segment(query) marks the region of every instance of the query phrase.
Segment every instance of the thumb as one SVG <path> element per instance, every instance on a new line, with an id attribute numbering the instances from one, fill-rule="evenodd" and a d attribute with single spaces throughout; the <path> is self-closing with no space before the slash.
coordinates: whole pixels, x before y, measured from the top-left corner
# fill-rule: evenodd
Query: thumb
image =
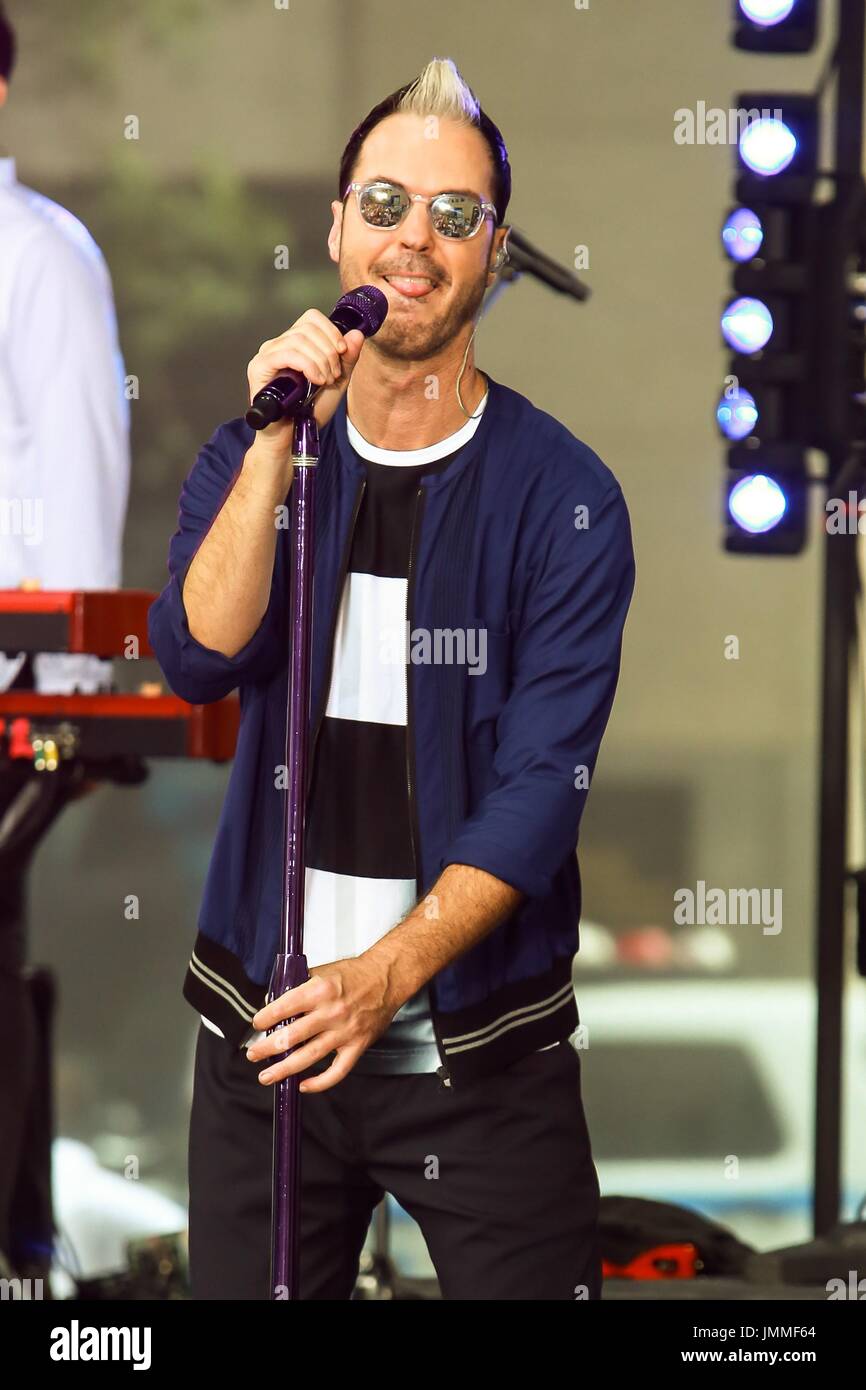
<path id="1" fill-rule="evenodd" d="M 354 329 L 343 335 L 348 349 L 342 358 L 342 365 L 351 369 L 356 364 L 366 337 L 360 329 Z"/>

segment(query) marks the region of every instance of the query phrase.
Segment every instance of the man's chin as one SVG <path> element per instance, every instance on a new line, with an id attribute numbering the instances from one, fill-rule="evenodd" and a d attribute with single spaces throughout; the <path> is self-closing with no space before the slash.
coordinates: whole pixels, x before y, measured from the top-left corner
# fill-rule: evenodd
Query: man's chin
<path id="1" fill-rule="evenodd" d="M 456 335 L 448 324 L 409 325 L 400 325 L 392 324 L 391 332 L 386 333 L 383 327 L 376 336 L 376 343 L 379 350 L 384 355 L 398 360 L 423 361 L 436 355 Z"/>

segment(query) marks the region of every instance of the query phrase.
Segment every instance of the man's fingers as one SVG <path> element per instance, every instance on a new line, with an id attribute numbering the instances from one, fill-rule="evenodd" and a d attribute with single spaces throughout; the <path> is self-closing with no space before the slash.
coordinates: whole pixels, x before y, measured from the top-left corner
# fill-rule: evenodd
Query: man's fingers
<path id="1" fill-rule="evenodd" d="M 343 340 L 344 336 L 339 328 L 326 316 L 318 310 L 312 309 L 307 311 L 298 321 L 299 326 L 302 322 L 305 328 L 314 328 L 337 347 Z"/>
<path id="2" fill-rule="evenodd" d="M 329 360 L 333 370 L 339 376 L 339 365 L 341 357 L 347 353 L 347 345 L 344 335 L 330 320 L 317 311 L 310 311 L 288 330 L 266 346 L 270 349 L 281 349 L 299 339 L 315 345 Z"/>
<path id="3" fill-rule="evenodd" d="M 296 1015 L 307 1012 L 322 1001 L 321 989 L 315 977 L 311 976 L 308 980 L 292 988 L 264 1007 L 255 1014 L 252 1020 L 252 1026 L 259 1031 L 266 1030 Z"/>
<path id="4" fill-rule="evenodd" d="M 282 1027 L 278 1026 L 274 1032 L 250 1045 L 245 1053 L 250 1061 L 263 1061 L 272 1056 L 279 1055 L 294 1048 L 321 1031 L 322 1021 L 316 1014 L 309 1013 Z"/>
<path id="5" fill-rule="evenodd" d="M 298 352 L 308 355 L 320 370 L 326 369 L 327 380 L 339 379 L 341 368 L 341 360 L 345 353 L 341 353 L 332 340 L 313 324 L 305 324 L 303 328 L 294 331 L 270 346 L 264 356 L 276 360 Z"/>
<path id="6" fill-rule="evenodd" d="M 321 1004 L 317 1006 L 311 1004 L 305 1013 L 293 1017 L 283 1026 L 277 1025 L 266 1037 L 251 1043 L 245 1052 L 248 1059 L 253 1061 L 266 1060 L 269 1056 L 281 1054 L 322 1033 L 327 1029 L 333 1029 L 344 1021 L 341 1015 L 332 1008 Z"/>
<path id="7" fill-rule="evenodd" d="M 328 336 L 316 323 L 305 326 L 304 333 L 326 356 L 336 378 L 340 378 L 342 358 L 348 353 L 348 348 L 342 335 L 335 329 L 336 337 Z"/>
<path id="8" fill-rule="evenodd" d="M 327 1090 L 340 1082 L 351 1070 L 361 1054 L 351 1055 L 353 1049 L 345 1048 L 338 1052 L 334 1062 L 327 1068 L 313 1077 L 307 1079 L 300 1083 L 299 1089 L 304 1093 L 315 1093 Z"/>
<path id="9" fill-rule="evenodd" d="M 323 347 L 310 337 L 294 334 L 291 341 L 282 346 L 277 346 L 260 355 L 256 360 L 255 374 L 268 381 L 287 369 L 299 371 L 317 386 L 330 384 L 336 375 Z"/>
<path id="10" fill-rule="evenodd" d="M 318 1034 L 315 1039 L 293 1051 L 283 1060 L 258 1073 L 258 1082 L 269 1085 L 304 1071 L 329 1055 L 335 1049 L 336 1041 L 332 1034 Z"/>

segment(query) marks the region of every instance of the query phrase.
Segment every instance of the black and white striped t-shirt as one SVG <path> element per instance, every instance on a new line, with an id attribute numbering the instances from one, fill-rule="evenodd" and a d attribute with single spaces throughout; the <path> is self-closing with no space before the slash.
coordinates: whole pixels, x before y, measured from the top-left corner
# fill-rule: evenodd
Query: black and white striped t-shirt
<path id="1" fill-rule="evenodd" d="M 304 940 L 309 965 L 359 955 L 403 919 L 417 901 L 418 887 L 410 832 L 407 769 L 407 683 L 410 670 L 405 660 L 410 540 L 421 476 L 442 470 L 475 433 L 482 411 L 459 430 L 431 447 L 408 451 L 385 450 L 370 445 L 347 420 L 349 443 L 366 466 L 366 486 L 355 529 L 335 636 L 332 677 L 314 765 L 307 833 L 307 868 Z M 383 1073 L 434 1072 L 440 1067 L 426 985 L 398 1011 L 385 1033 L 359 1058 L 354 1070 Z"/>

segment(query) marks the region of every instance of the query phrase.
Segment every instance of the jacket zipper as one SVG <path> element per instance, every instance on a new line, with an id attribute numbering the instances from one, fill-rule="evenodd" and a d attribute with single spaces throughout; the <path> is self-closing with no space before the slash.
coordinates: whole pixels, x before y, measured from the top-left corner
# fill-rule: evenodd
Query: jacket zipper
<path id="1" fill-rule="evenodd" d="M 333 654 L 335 633 L 343 596 L 343 588 L 349 561 L 352 541 L 366 485 L 366 476 L 361 481 L 355 500 L 348 533 L 344 546 L 336 588 L 336 593 L 328 641 L 328 665 L 315 726 L 310 759 L 310 770 L 307 789 L 307 798 L 312 786 L 314 766 L 319 737 L 328 698 L 333 670 Z"/>
<path id="2" fill-rule="evenodd" d="M 416 822 L 416 812 L 412 771 L 412 722 L 411 677 L 409 654 L 407 649 L 406 674 L 407 728 L 406 737 L 406 768 L 409 814 L 410 839 L 417 884 L 418 872 Z M 407 617 L 408 637 L 411 642 L 412 577 L 419 503 L 422 495 L 422 489 L 420 483 L 416 493 L 410 538 L 409 556 L 407 568 Z M 432 1006 L 430 1014 L 441 1062 L 438 1073 L 443 1087 L 451 1087 L 451 1079 L 445 1058 L 444 1046 Z"/>

